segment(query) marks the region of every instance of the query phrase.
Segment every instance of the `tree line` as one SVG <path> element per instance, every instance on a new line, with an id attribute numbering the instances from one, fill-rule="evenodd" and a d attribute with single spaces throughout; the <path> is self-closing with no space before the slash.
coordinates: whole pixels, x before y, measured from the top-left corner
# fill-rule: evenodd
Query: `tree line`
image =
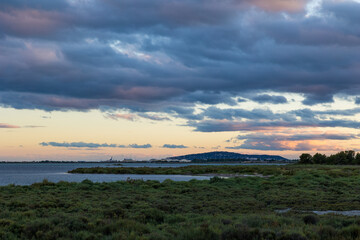
<path id="1" fill-rule="evenodd" d="M 299 163 L 302 164 L 319 164 L 340 165 L 360 165 L 360 153 L 356 153 L 356 152 L 352 150 L 347 150 L 349 151 L 343 151 L 327 156 L 325 154 L 317 153 L 312 156 L 311 154 L 305 153 L 301 154 L 300 156 Z"/>

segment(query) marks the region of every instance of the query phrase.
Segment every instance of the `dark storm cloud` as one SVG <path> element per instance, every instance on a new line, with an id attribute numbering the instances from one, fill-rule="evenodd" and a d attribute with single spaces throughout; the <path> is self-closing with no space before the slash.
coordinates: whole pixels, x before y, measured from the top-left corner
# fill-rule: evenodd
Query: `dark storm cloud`
<path id="1" fill-rule="evenodd" d="M 226 108 L 208 107 L 196 115 L 192 118 L 186 118 L 189 120 L 187 126 L 193 127 L 196 131 L 205 132 L 237 131 L 268 130 L 282 128 L 330 127 L 339 127 L 359 129 L 360 127 L 360 123 L 356 120 L 345 119 L 342 117 L 352 117 L 360 113 L 360 108 L 344 109 L 338 110 L 322 110 L 300 109 L 279 113 L 275 113 L 269 109 L 256 109 L 250 110 L 235 108 Z"/>
<path id="2" fill-rule="evenodd" d="M 251 99 L 256 102 L 263 103 L 281 104 L 287 103 L 288 102 L 286 98 L 282 96 L 273 96 L 266 94 L 262 94 L 264 95 L 259 95 L 252 98 Z"/>
<path id="3" fill-rule="evenodd" d="M 349 109 L 333 110 L 328 110 L 316 111 L 309 109 L 302 109 L 291 111 L 287 114 L 295 114 L 295 115 L 300 117 L 305 120 L 307 120 L 315 118 L 317 116 L 327 115 L 334 116 L 353 116 L 360 113 L 360 108 L 353 108 Z"/>
<path id="4" fill-rule="evenodd" d="M 131 0 L 119 1 L 112 0 L 70 1 L 43 1 L 6 0 L 0 2 L 0 105 L 21 109 L 66 110 L 82 110 L 112 108 L 128 109 L 134 112 L 169 112 L 175 116 L 198 121 L 204 118 L 219 119 L 245 118 L 250 119 L 275 119 L 288 125 L 294 114 L 282 115 L 265 112 L 233 110 L 221 111 L 215 108 L 209 108 L 202 114 L 194 114 L 194 105 L 199 104 L 217 104 L 236 105 L 245 93 L 253 92 L 260 95 L 248 98 L 261 103 L 286 103 L 287 99 L 279 94 L 286 92 L 299 93 L 305 96 L 304 104 L 311 105 L 333 101 L 334 94 L 356 95 L 360 89 L 358 63 L 360 59 L 360 32 L 358 11 L 360 4 L 350 1 L 324 1 L 319 16 L 306 16 L 306 0 L 272 1 L 258 0 L 204 1 Z M 329 121 L 324 125 L 357 125 L 354 123 Z M 203 122 L 194 124 L 197 129 L 212 129 Z M 155 115 L 142 115 L 153 120 L 167 120 Z M 260 94 L 266 91 L 276 92 L 274 96 Z M 293 125 L 313 125 L 298 122 Z"/>
<path id="5" fill-rule="evenodd" d="M 235 108 L 226 108 L 222 109 L 217 107 L 209 107 L 205 109 L 204 108 L 202 113 L 198 114 L 198 119 L 202 119 L 205 117 L 210 119 L 223 120 L 230 120 L 238 118 L 241 118 L 253 120 L 282 120 L 288 122 L 293 122 L 298 121 L 296 117 L 300 117 L 302 121 L 311 122 L 318 121 L 323 115 L 338 116 L 353 116 L 360 113 L 360 108 L 356 108 L 340 110 L 325 110 L 319 111 L 308 109 L 307 108 L 303 109 L 294 110 L 283 113 L 274 113 L 272 110 L 264 108 L 256 108 L 252 110 L 243 109 Z M 333 121 L 336 122 L 336 120 Z"/>
<path id="6" fill-rule="evenodd" d="M 161 147 L 165 148 L 169 148 L 174 149 L 179 148 L 177 149 L 189 148 L 187 146 L 181 145 L 169 144 L 165 144 Z"/>
<path id="7" fill-rule="evenodd" d="M 170 106 L 164 110 L 164 112 L 175 116 L 176 117 L 193 120 L 202 120 L 204 116 L 199 114 L 195 114 L 194 111 L 195 110 L 191 107 L 172 106 Z"/>
<path id="8" fill-rule="evenodd" d="M 67 1 L 61 0 L 55 0 L 51 1 L 43 0 L 34 0 L 30 1 L 18 0 L 2 0 L 0 3 L 0 7 L 4 8 L 6 7 L 10 8 L 10 7 L 18 9 L 38 9 L 49 10 L 53 10 L 57 11 L 62 10 L 67 7 L 68 7 L 68 5 Z"/>
<path id="9" fill-rule="evenodd" d="M 221 120 L 224 119 L 229 120 L 237 118 L 253 119 L 254 120 L 267 119 L 278 120 L 285 119 L 290 121 L 295 120 L 294 116 L 293 116 L 289 114 L 277 114 L 268 109 L 255 109 L 251 110 L 241 109 L 232 108 L 222 109 L 215 107 L 209 107 L 204 110 L 200 115 L 208 118 Z"/>
<path id="10" fill-rule="evenodd" d="M 211 104 L 215 104 L 222 103 L 229 105 L 236 105 L 237 103 L 235 99 L 234 98 L 235 96 L 231 93 L 226 92 L 208 91 L 194 91 L 196 92 L 189 93 L 182 96 L 179 100 L 182 102 L 200 103 L 213 105 Z"/>
<path id="11" fill-rule="evenodd" d="M 360 104 L 360 97 L 356 97 L 358 98 L 355 98 L 355 104 Z"/>
<path id="12" fill-rule="evenodd" d="M 337 17 L 341 19 L 345 20 L 349 23 L 358 24 L 360 21 L 359 10 L 360 12 L 360 6 L 357 2 L 353 1 L 346 1 L 342 2 L 332 1 L 325 1 L 323 4 L 323 9 L 333 14 Z"/>

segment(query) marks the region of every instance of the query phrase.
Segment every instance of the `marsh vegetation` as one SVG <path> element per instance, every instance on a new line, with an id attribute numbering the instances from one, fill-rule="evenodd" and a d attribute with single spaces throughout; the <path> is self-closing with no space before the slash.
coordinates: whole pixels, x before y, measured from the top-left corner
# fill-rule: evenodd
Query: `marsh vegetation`
<path id="1" fill-rule="evenodd" d="M 188 182 L 176 182 L 169 180 L 163 182 L 134 180 L 109 183 L 96 183 L 86 180 L 80 183 L 61 182 L 56 184 L 46 181 L 28 186 L 10 186 L 0 187 L 0 236 L 4 239 L 161 239 L 284 239 L 360 239 L 360 217 L 328 214 L 318 216 L 310 212 L 316 210 L 356 210 L 360 208 L 360 167 L 353 166 L 293 165 L 291 166 L 231 166 L 211 167 L 211 171 L 230 173 L 239 172 L 252 174 L 259 173 L 272 176 L 268 178 L 235 178 L 223 179 L 216 177 L 205 181 L 192 180 Z M 275 210 L 291 208 L 291 211 L 280 213 Z M 210 166 L 195 166 L 203 171 Z"/>

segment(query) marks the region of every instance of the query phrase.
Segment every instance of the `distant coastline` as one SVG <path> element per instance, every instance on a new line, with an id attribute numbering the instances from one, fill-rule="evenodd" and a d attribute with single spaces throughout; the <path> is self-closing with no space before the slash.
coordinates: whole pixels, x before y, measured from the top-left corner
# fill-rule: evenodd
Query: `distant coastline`
<path id="1" fill-rule="evenodd" d="M 285 158 L 281 156 L 269 155 L 252 155 L 242 154 L 231 152 L 227 152 L 215 151 L 213 152 L 209 152 L 194 154 L 183 155 L 179 156 L 175 156 L 162 159 L 135 160 L 129 158 L 125 158 L 122 160 L 115 160 L 111 157 L 109 160 L 89 161 L 82 160 L 80 161 L 66 161 L 50 160 L 28 161 L 1 161 L 0 163 L 65 163 L 109 163 L 113 164 L 130 163 L 155 163 L 159 164 L 164 163 L 168 164 L 171 163 L 231 163 L 291 163 L 297 162 L 297 160 L 290 160 Z"/>
<path id="2" fill-rule="evenodd" d="M 138 160 L 134 160 L 129 158 L 125 158 L 122 160 L 114 160 L 112 156 L 109 160 L 89 161 L 58 161 L 54 160 L 26 161 L 4 161 L 0 162 L 1 163 L 112 163 L 116 164 L 127 163 L 177 163 L 294 163 L 299 160 L 290 160 L 278 155 L 268 155 L 262 154 L 258 155 L 242 154 L 233 152 L 219 151 L 212 151 L 214 152 L 209 152 L 176 156 L 160 159 Z"/>

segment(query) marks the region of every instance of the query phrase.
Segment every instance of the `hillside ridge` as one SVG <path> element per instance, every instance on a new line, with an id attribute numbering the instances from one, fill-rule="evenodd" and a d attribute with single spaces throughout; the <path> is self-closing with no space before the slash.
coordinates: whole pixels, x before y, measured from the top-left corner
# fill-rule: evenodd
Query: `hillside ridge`
<path id="1" fill-rule="evenodd" d="M 212 151 L 214 152 L 209 152 L 193 154 L 182 155 L 180 156 L 168 157 L 167 159 L 175 160 L 179 160 L 184 159 L 193 161 L 194 160 L 204 160 L 202 161 L 211 160 L 263 160 L 267 160 L 284 161 L 289 160 L 279 155 L 269 155 L 263 154 L 259 155 L 253 154 L 244 154 L 232 152 L 222 151 Z"/>

